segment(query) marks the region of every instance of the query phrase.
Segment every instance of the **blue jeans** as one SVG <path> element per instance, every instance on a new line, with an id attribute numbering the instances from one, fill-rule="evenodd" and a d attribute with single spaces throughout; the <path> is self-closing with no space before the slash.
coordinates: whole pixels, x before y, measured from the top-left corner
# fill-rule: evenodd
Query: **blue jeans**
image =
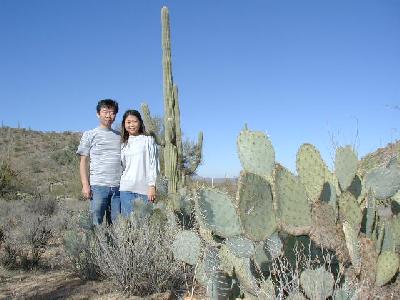
<path id="1" fill-rule="evenodd" d="M 92 217 L 94 225 L 100 225 L 103 221 L 104 215 L 106 215 L 107 224 L 111 224 L 114 219 L 120 212 L 120 196 L 119 187 L 100 186 L 94 185 L 90 187 L 92 191 L 91 209 Z"/>
<path id="2" fill-rule="evenodd" d="M 134 209 L 133 204 L 136 200 L 140 199 L 146 203 L 148 203 L 148 199 L 147 195 L 140 194 L 127 191 L 120 191 L 121 212 L 124 217 L 128 217 L 132 213 Z"/>

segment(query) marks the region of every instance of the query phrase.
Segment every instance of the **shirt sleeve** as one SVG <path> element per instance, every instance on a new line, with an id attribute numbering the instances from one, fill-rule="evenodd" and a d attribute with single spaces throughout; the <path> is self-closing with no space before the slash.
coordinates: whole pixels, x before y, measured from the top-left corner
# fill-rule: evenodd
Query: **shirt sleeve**
<path id="1" fill-rule="evenodd" d="M 158 150 L 155 142 L 153 137 L 149 136 L 147 139 L 146 164 L 146 171 L 147 177 L 146 179 L 148 186 L 155 186 L 157 177 L 157 175 L 159 172 L 160 167 L 159 166 L 158 154 Z"/>
<path id="2" fill-rule="evenodd" d="M 77 150 L 76 154 L 83 156 L 89 156 L 91 145 L 91 135 L 89 131 L 85 131 L 87 132 L 84 132 L 81 138 L 80 143 Z"/>
<path id="3" fill-rule="evenodd" d="M 121 165 L 122 171 L 124 171 L 126 166 L 126 156 L 125 152 L 126 153 L 125 149 L 127 146 L 126 144 L 122 143 L 121 144 L 121 153 L 120 151 L 121 159 Z"/>

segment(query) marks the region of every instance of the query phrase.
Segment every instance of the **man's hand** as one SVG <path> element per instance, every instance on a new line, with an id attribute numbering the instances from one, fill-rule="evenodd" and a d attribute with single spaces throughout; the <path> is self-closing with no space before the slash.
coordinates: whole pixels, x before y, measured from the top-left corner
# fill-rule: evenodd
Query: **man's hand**
<path id="1" fill-rule="evenodd" d="M 88 172 L 88 168 L 89 160 L 88 156 L 81 156 L 80 163 L 80 174 L 82 186 L 82 194 L 85 199 L 91 199 L 92 194 L 89 182 Z"/>
<path id="2" fill-rule="evenodd" d="M 156 189 L 155 186 L 149 186 L 148 189 L 148 194 L 147 192 L 148 199 L 150 202 L 154 202 L 155 200 L 156 193 Z"/>
<path id="3" fill-rule="evenodd" d="M 85 199 L 90 199 L 92 198 L 92 194 L 90 186 L 84 186 L 82 189 L 82 194 Z"/>

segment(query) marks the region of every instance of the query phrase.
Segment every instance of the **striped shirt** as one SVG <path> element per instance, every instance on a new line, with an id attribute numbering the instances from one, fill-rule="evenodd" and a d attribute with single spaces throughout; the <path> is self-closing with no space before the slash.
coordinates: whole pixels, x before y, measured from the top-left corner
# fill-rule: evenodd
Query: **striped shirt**
<path id="1" fill-rule="evenodd" d="M 120 138 L 120 133 L 112 129 L 97 127 L 97 128 L 84 132 L 77 150 L 77 154 L 90 157 L 90 185 L 108 186 L 113 187 L 119 186 L 121 173 Z"/>

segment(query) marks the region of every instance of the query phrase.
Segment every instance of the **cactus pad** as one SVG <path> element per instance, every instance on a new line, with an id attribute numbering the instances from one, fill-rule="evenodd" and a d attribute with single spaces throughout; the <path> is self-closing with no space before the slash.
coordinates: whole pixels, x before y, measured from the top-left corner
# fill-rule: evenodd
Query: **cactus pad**
<path id="1" fill-rule="evenodd" d="M 381 286 L 389 282 L 397 272 L 399 268 L 399 261 L 400 263 L 399 257 L 396 253 L 389 251 L 385 251 L 380 254 L 378 258 L 377 267 L 376 280 L 376 284 L 377 286 Z"/>
<path id="2" fill-rule="evenodd" d="M 375 169 L 367 173 L 365 180 L 366 187 L 369 191 L 370 187 L 373 191 L 376 198 L 382 200 L 391 197 L 396 194 L 396 193 L 400 188 L 400 167 L 396 166 L 389 168 L 383 168 L 383 167 Z"/>
<path id="3" fill-rule="evenodd" d="M 304 186 L 307 194 L 310 200 L 314 202 L 318 201 L 323 188 L 325 182 L 326 176 L 329 172 L 327 167 L 321 157 L 320 153 L 313 145 L 309 144 L 303 144 L 300 148 L 297 153 L 296 162 L 296 168 L 301 182 Z"/>
<path id="4" fill-rule="evenodd" d="M 257 267 L 263 272 L 268 272 L 269 270 L 269 266 L 272 261 L 271 255 L 270 254 L 267 249 L 264 241 L 260 242 L 257 242 L 255 246 L 255 254 L 253 257 L 254 262 Z"/>
<path id="5" fill-rule="evenodd" d="M 234 255 L 230 250 L 228 246 L 222 245 L 219 251 L 219 256 L 221 260 L 221 266 L 225 272 L 231 275 L 234 271 L 238 279 L 239 279 L 240 285 L 244 290 L 250 293 L 255 295 L 258 293 L 259 289 L 257 282 L 251 271 L 250 262 L 250 258 L 239 258 Z"/>
<path id="6" fill-rule="evenodd" d="M 220 236 L 225 237 L 232 237 L 241 233 L 240 222 L 232 202 L 228 195 L 218 191 L 210 189 L 200 190 L 200 193 L 196 200 L 196 211 L 197 219 L 200 220 L 200 224 L 213 231 Z"/>
<path id="7" fill-rule="evenodd" d="M 261 281 L 260 286 L 260 290 L 257 296 L 257 299 L 268 300 L 274 300 L 276 299 L 275 295 L 275 291 L 273 281 L 269 278 L 265 280 L 263 280 Z"/>
<path id="8" fill-rule="evenodd" d="M 351 260 L 353 266 L 357 275 L 360 273 L 361 269 L 361 262 L 360 247 L 357 236 L 358 236 L 358 230 L 357 233 L 349 222 L 345 221 L 343 224 L 343 231 L 345 235 L 346 243 L 346 244 Z"/>
<path id="9" fill-rule="evenodd" d="M 348 191 L 346 191 L 339 196 L 339 212 L 342 222 L 346 221 L 350 223 L 351 226 L 355 229 L 357 234 L 360 228 L 362 219 L 362 213 L 360 208 L 354 196 Z"/>
<path id="10" fill-rule="evenodd" d="M 244 237 L 240 236 L 234 236 L 236 237 L 232 237 L 225 240 L 225 243 L 233 254 L 237 257 L 242 258 L 249 258 L 254 255 L 255 251 L 255 247 L 253 242 L 250 240 Z"/>
<path id="11" fill-rule="evenodd" d="M 175 238 L 172 245 L 172 249 L 175 259 L 182 261 L 191 265 L 195 265 L 199 258 L 201 250 L 201 243 L 200 239 L 197 234 L 192 231 L 185 230 L 178 233 Z"/>
<path id="12" fill-rule="evenodd" d="M 319 268 L 314 270 L 310 269 L 307 269 L 302 272 L 300 278 L 300 282 L 303 289 L 308 298 L 313 299 L 325 299 L 331 296 L 333 292 L 334 280 L 333 276 L 330 272 L 326 271 L 324 267 Z"/>
<path id="13" fill-rule="evenodd" d="M 283 245 L 282 241 L 279 236 L 277 232 L 275 232 L 265 241 L 265 245 L 266 249 L 270 255 L 272 259 L 278 258 L 281 254 L 282 256 L 283 249 Z"/>
<path id="14" fill-rule="evenodd" d="M 288 297 L 285 298 L 285 300 L 306 300 L 306 298 L 304 296 L 301 292 L 294 292 L 290 294 L 289 293 Z"/>
<path id="15" fill-rule="evenodd" d="M 277 213 L 281 226 L 284 230 L 286 232 L 293 235 L 302 235 L 307 234 L 310 230 L 312 221 L 311 218 L 311 210 L 304 187 L 294 175 L 284 168 L 278 165 L 275 174 Z"/>
<path id="16" fill-rule="evenodd" d="M 237 144 L 239 156 L 242 166 L 245 171 L 250 172 L 262 176 L 270 176 L 274 167 L 275 161 L 275 154 L 274 149 L 271 142 L 267 137 L 265 133 L 257 131 L 252 131 L 245 129 L 238 135 Z"/>
<path id="17" fill-rule="evenodd" d="M 341 147 L 337 148 L 336 152 L 335 161 L 335 172 L 338 179 L 342 191 L 346 191 L 351 184 L 356 174 L 358 163 L 357 156 L 349 145 L 345 147 Z"/>
<path id="18" fill-rule="evenodd" d="M 270 184 L 263 177 L 250 173 L 242 173 L 239 181 L 238 196 L 238 212 L 242 226 L 244 231 L 244 235 L 254 241 L 261 241 L 272 234 L 275 230 L 277 226 L 273 206 L 272 193 Z"/>
<path id="19" fill-rule="evenodd" d="M 397 252 L 400 248 L 400 217 L 398 214 L 391 219 L 391 226 L 393 235 L 394 243 Z"/>

